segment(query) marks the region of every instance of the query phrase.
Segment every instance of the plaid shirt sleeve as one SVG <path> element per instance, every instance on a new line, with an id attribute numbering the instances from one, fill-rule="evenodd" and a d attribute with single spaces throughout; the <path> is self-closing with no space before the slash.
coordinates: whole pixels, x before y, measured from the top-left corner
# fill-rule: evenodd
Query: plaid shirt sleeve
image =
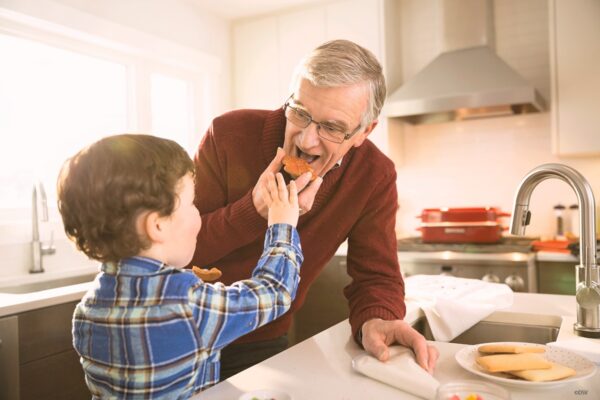
<path id="1" fill-rule="evenodd" d="M 300 277 L 299 271 L 303 258 L 297 229 L 287 224 L 275 224 L 267 229 L 263 253 L 250 279 L 237 282 L 230 286 L 226 286 L 221 283 L 210 284 L 202 283 L 193 287 L 190 293 L 190 301 L 201 339 L 200 347 L 207 350 L 218 350 L 249 332 L 277 318 L 288 311 L 295 296 Z"/>

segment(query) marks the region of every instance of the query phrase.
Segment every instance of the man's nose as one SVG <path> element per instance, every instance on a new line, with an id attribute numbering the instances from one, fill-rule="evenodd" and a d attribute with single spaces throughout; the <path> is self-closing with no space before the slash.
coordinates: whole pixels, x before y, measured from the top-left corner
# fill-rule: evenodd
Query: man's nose
<path id="1" fill-rule="evenodd" d="M 301 135 L 301 144 L 303 148 L 310 148 L 318 145 L 320 141 L 320 138 L 318 134 L 319 125 L 313 121 L 307 127 L 302 130 Z"/>

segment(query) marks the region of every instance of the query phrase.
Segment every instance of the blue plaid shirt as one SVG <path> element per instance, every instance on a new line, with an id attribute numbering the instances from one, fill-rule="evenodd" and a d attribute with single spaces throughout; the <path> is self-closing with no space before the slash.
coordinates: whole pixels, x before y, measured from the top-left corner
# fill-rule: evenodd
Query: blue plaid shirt
<path id="1" fill-rule="evenodd" d="M 200 280 L 190 271 L 173 268 L 153 259 L 137 257 L 122 260 L 117 264 L 105 263 L 93 286 L 76 307 L 73 319 L 73 341 L 75 349 L 79 353 L 87 384 L 94 398 L 145 399 L 184 399 L 205 388 L 218 382 L 220 366 L 220 349 L 245 334 L 279 317 L 289 309 L 299 282 L 299 269 L 303 259 L 298 233 L 291 225 L 277 223 L 267 230 L 263 254 L 250 279 L 226 286 L 221 283 L 209 284 Z"/>

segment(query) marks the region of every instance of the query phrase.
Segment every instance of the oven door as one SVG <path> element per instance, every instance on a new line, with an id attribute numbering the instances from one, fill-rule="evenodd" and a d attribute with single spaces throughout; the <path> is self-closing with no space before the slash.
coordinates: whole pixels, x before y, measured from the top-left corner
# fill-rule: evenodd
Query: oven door
<path id="1" fill-rule="evenodd" d="M 449 251 L 433 252 L 407 252 L 401 251 L 398 255 L 401 271 L 404 276 L 408 276 L 420 274 L 431 275 L 444 274 L 463 278 L 480 279 L 491 282 L 507 284 L 514 292 L 537 292 L 535 253 L 519 253 L 515 252 L 509 253 L 473 254 Z"/>

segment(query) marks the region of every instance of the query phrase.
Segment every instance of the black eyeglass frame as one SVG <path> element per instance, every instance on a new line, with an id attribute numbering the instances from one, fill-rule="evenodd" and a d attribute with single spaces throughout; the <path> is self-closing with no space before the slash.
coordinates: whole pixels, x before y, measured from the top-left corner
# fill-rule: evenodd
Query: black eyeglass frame
<path id="1" fill-rule="evenodd" d="M 286 119 L 295 125 L 303 129 L 307 128 L 311 123 L 315 123 L 317 126 L 317 132 L 318 136 L 324 139 L 334 143 L 340 144 L 347 140 L 348 140 L 361 130 L 362 126 L 361 122 L 352 132 L 346 132 L 338 131 L 345 136 L 339 138 L 342 141 L 337 141 L 327 137 L 321 135 L 322 122 L 315 121 L 309 113 L 294 106 L 290 105 L 290 101 L 293 101 L 294 94 L 291 94 L 283 105 L 284 115 L 288 107 L 295 112 L 299 114 L 303 114 L 308 117 L 308 121 L 305 126 L 301 126 L 289 120 L 286 114 L 286 118 Z"/>

